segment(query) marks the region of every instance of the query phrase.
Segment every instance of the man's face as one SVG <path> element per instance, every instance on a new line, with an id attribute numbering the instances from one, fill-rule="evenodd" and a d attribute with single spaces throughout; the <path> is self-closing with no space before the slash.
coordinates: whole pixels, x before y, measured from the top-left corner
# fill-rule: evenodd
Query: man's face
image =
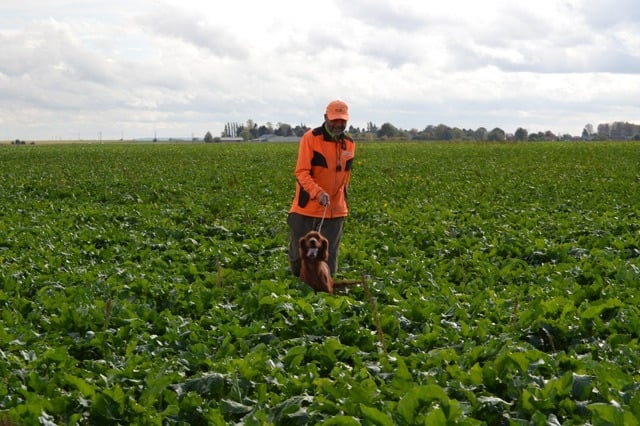
<path id="1" fill-rule="evenodd" d="M 330 120 L 326 118 L 327 127 L 329 131 L 335 135 L 339 135 L 343 133 L 346 129 L 347 121 L 342 119 Z"/>

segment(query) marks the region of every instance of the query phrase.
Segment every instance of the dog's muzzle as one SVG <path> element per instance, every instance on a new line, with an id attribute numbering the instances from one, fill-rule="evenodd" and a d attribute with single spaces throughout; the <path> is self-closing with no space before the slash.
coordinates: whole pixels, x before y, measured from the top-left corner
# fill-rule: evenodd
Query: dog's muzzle
<path id="1" fill-rule="evenodd" d="M 310 247 L 307 251 L 307 257 L 310 258 L 316 258 L 318 254 L 318 248 L 316 247 Z"/>
<path id="2" fill-rule="evenodd" d="M 317 258 L 320 246 L 321 245 L 319 241 L 314 237 L 308 239 L 309 248 L 307 250 L 307 257 L 313 259 Z"/>

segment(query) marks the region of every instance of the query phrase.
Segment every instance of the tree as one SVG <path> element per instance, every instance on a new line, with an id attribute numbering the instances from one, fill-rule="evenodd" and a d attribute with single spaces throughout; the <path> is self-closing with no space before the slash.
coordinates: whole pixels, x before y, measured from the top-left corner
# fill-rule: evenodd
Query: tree
<path id="1" fill-rule="evenodd" d="M 514 134 L 515 140 L 520 141 L 526 141 L 528 138 L 528 132 L 526 129 L 519 127 Z"/>
<path id="2" fill-rule="evenodd" d="M 456 127 L 455 127 L 451 129 L 451 139 L 455 141 L 459 141 L 467 139 L 466 138 L 466 134 L 464 130 Z"/>
<path id="3" fill-rule="evenodd" d="M 484 127 L 479 127 L 474 133 L 475 139 L 479 141 L 483 141 L 487 139 L 488 135 L 488 130 Z"/>
<path id="4" fill-rule="evenodd" d="M 609 124 L 599 124 L 597 127 L 597 136 L 599 140 L 609 140 L 610 128 Z"/>
<path id="5" fill-rule="evenodd" d="M 586 127 L 583 130 L 581 138 L 584 140 L 590 140 L 590 135 Z"/>
<path id="6" fill-rule="evenodd" d="M 221 136 L 224 137 L 234 137 L 238 136 L 238 135 L 241 130 L 242 126 L 241 126 L 237 123 L 226 123 L 225 126 L 224 131 L 223 131 Z"/>
<path id="7" fill-rule="evenodd" d="M 264 125 L 262 125 L 258 127 L 258 137 L 265 135 L 269 135 L 273 133 L 273 129 L 272 127 L 268 127 Z"/>
<path id="8" fill-rule="evenodd" d="M 248 127 L 242 127 L 238 135 L 240 137 L 245 141 L 249 140 L 252 138 L 251 129 Z"/>
<path id="9" fill-rule="evenodd" d="M 506 133 L 501 129 L 499 128 L 495 128 L 489 132 L 487 136 L 487 140 L 492 141 L 504 141 L 506 138 Z"/>
<path id="10" fill-rule="evenodd" d="M 452 132 L 451 128 L 443 124 L 439 124 L 435 129 L 435 135 L 434 135 L 437 140 L 451 140 L 452 138 Z"/>
<path id="11" fill-rule="evenodd" d="M 309 129 L 306 125 L 302 124 L 299 124 L 293 129 L 292 130 L 293 135 L 300 137 Z"/>
<path id="12" fill-rule="evenodd" d="M 380 128 L 378 132 L 378 137 L 383 138 L 391 138 L 395 137 L 398 133 L 398 132 L 397 128 L 390 123 L 386 122 Z"/>
<path id="13" fill-rule="evenodd" d="M 589 137 L 590 138 L 595 133 L 593 124 L 587 123 L 584 128 L 584 129 Z M 584 135 L 584 130 L 583 133 Z"/>
<path id="14" fill-rule="evenodd" d="M 291 125 L 284 123 L 278 123 L 278 127 L 277 128 L 274 132 L 275 135 L 287 137 L 285 136 L 291 136 L 292 134 L 292 129 Z"/>
<path id="15" fill-rule="evenodd" d="M 542 132 L 538 131 L 539 132 L 529 134 L 529 138 L 528 136 L 529 141 L 541 141 L 544 139 L 544 135 Z"/>
<path id="16" fill-rule="evenodd" d="M 640 126 L 627 122 L 615 122 L 611 124 L 610 135 L 611 139 L 625 140 L 633 138 L 638 132 Z"/>
<path id="17" fill-rule="evenodd" d="M 204 137 L 204 141 L 205 143 L 209 143 L 213 142 L 213 138 L 211 133 L 208 131 L 207 131 Z"/>
<path id="18" fill-rule="evenodd" d="M 255 123 L 252 119 L 248 119 L 246 122 L 246 130 L 244 135 L 239 135 L 241 136 L 246 140 L 252 139 L 256 139 L 260 136 L 259 133 L 259 129 L 257 123 Z M 246 138 L 244 137 L 247 136 Z"/>

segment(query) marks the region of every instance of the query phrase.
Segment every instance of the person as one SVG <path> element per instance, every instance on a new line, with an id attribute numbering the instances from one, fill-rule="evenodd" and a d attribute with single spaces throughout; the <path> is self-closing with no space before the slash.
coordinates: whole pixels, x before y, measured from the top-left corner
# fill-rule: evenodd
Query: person
<path id="1" fill-rule="evenodd" d="M 296 189 L 287 220 L 290 229 L 289 256 L 291 271 L 296 277 L 300 275 L 299 239 L 312 229 L 319 232 L 329 240 L 329 257 L 328 262 L 332 276 L 338 271 L 337 262 L 340 243 L 342 238 L 344 221 L 348 214 L 347 193 L 355 151 L 355 144 L 352 138 L 344 134 L 349 118 L 348 104 L 341 100 L 334 100 L 327 105 L 322 125 L 306 132 L 300 139 L 295 169 Z"/>

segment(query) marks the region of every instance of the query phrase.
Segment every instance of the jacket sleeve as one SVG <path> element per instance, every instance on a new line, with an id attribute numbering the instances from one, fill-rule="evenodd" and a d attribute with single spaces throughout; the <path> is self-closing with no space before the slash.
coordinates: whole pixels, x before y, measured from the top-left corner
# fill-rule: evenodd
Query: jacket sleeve
<path id="1" fill-rule="evenodd" d="M 324 189 L 317 184 L 312 177 L 311 172 L 311 164 L 314 153 L 312 148 L 313 136 L 311 132 L 307 132 L 302 137 L 299 145 L 298 156 L 295 171 L 296 180 L 309 195 L 311 199 L 317 198 L 320 193 L 325 192 Z"/>

